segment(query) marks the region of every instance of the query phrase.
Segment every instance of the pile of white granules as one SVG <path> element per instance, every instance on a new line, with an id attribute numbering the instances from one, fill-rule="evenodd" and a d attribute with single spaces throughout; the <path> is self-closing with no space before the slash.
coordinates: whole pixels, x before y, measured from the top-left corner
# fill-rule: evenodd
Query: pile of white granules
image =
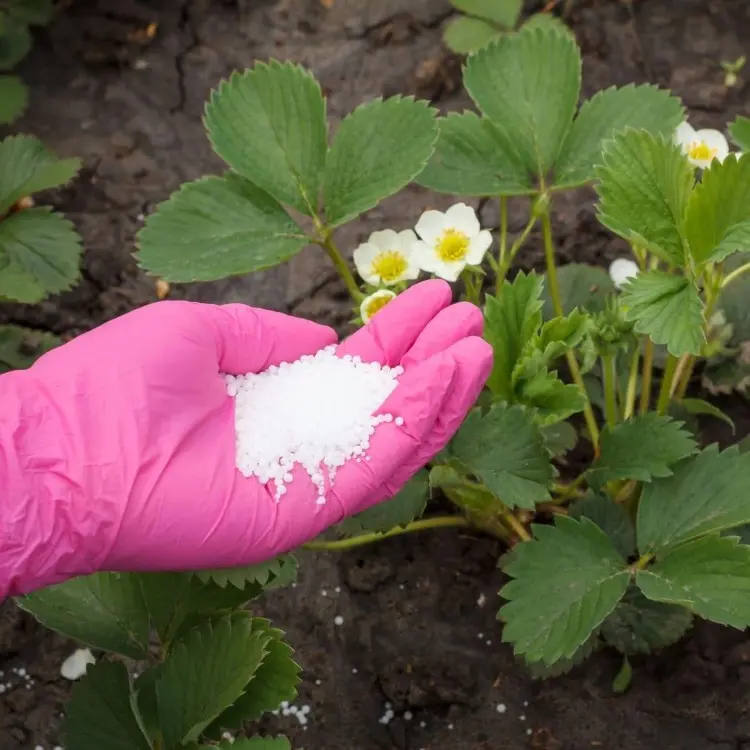
<path id="1" fill-rule="evenodd" d="M 286 493 L 286 485 L 292 481 L 292 470 L 297 463 L 306 470 L 317 489 L 317 504 L 325 504 L 326 478 L 333 485 L 337 470 L 350 460 L 369 460 L 367 449 L 378 425 L 389 422 L 401 425 L 404 420 L 391 414 L 373 416 L 397 386 L 397 377 L 403 373 L 402 367 L 392 368 L 375 363 L 365 363 L 357 356 L 336 356 L 336 347 L 331 346 L 293 362 L 271 367 L 262 373 L 233 376 L 225 375 L 228 394 L 235 399 L 236 466 L 245 477 L 255 476 L 264 484 L 273 479 L 277 501 Z"/>

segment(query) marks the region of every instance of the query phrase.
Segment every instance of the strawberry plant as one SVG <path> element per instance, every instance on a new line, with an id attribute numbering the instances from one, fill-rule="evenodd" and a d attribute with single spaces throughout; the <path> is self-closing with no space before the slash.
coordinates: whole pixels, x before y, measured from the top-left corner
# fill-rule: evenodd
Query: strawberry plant
<path id="1" fill-rule="evenodd" d="M 502 539 L 510 549 L 500 562 L 508 580 L 500 592 L 502 637 L 538 676 L 560 674 L 605 645 L 624 655 L 616 687 L 623 690 L 630 676 L 629 655 L 653 652 L 678 640 L 698 616 L 739 628 L 750 626 L 750 549 L 738 535 L 750 520 L 750 455 L 737 448 L 700 447 L 691 425 L 696 414 L 729 420 L 714 404 L 689 393 L 696 372 L 730 354 L 734 332 L 748 326 L 743 296 L 731 298 L 750 268 L 750 157 L 732 152 L 723 134 L 687 126 L 683 104 L 669 92 L 648 85 L 606 89 L 580 104 L 581 54 L 567 30 L 529 27 L 500 36 L 469 56 L 463 78 L 476 110 L 439 116 L 428 104 L 405 96 L 372 101 L 354 110 L 330 137 L 324 96 L 315 78 L 300 66 L 272 61 L 232 75 L 212 93 L 204 114 L 208 137 L 228 170 L 184 185 L 151 215 L 138 236 L 140 265 L 170 282 L 205 281 L 258 271 L 288 261 L 313 243 L 322 247 L 351 294 L 353 321 L 364 324 L 419 277 L 440 276 L 485 311 L 485 337 L 494 349 L 494 366 L 485 390 L 450 444 L 391 500 L 340 524 L 336 538 L 325 536 L 306 545 L 317 550 L 348 549 L 392 536 L 445 527 L 469 528 Z M 275 709 L 292 695 L 297 672 L 279 633 L 239 608 L 270 582 L 254 569 L 211 574 L 100 575 L 27 597 L 20 604 L 52 627 L 98 648 L 149 662 L 147 670 L 134 682 L 118 660 L 93 667 L 75 691 L 68 718 L 68 750 L 101 747 L 101 737 L 125 737 L 124 748 L 165 750 L 215 741 L 219 730 Z M 588 185 L 596 188 L 598 220 L 630 246 L 630 255 L 607 271 L 579 264 L 559 266 L 551 216 L 560 193 Z M 446 212 L 427 210 L 409 226 L 381 228 L 352 252 L 354 267 L 337 243 L 337 230 L 414 181 L 437 192 L 498 201 L 500 223 L 495 234 L 481 225 L 474 208 L 459 200 Z M 545 273 L 510 273 L 532 236 L 542 238 Z M 507 202 L 518 195 L 529 200 L 526 228 L 511 237 Z M 454 515 L 425 515 L 430 494 L 439 491 L 455 505 Z M 567 471 L 564 457 L 577 444 L 589 459 L 580 472 Z M 734 142 L 748 149 L 748 121 L 740 119 L 730 127 Z M 275 748 L 277 740 L 256 739 L 234 747 Z M 151 626 L 159 633 L 157 643 L 147 641 Z"/>

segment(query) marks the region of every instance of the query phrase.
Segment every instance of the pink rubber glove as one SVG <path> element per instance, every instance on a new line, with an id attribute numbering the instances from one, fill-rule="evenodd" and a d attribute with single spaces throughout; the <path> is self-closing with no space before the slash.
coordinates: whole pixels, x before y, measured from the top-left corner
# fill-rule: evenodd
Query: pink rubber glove
<path id="1" fill-rule="evenodd" d="M 123 316 L 43 356 L 30 370 L 0 376 L 0 596 L 22 593 L 75 576 L 98 571 L 191 570 L 246 565 L 280 554 L 318 535 L 326 527 L 393 495 L 455 432 L 491 370 L 491 348 L 480 338 L 482 317 L 478 308 L 464 303 L 449 306 L 452 292 L 446 283 L 432 280 L 415 286 L 377 314 L 373 321 L 341 344 L 340 353 L 359 354 L 364 360 L 404 366 L 405 373 L 383 409 L 404 417 L 405 425 L 385 424 L 378 428 L 370 446 L 371 462 L 351 462 L 340 469 L 326 505 L 317 505 L 315 488 L 299 467 L 281 502 L 254 478 L 244 478 L 235 468 L 234 404 L 219 373 L 259 371 L 335 343 L 335 333 L 329 328 L 278 313 L 237 305 L 218 306 L 175 301 L 156 303 Z"/>

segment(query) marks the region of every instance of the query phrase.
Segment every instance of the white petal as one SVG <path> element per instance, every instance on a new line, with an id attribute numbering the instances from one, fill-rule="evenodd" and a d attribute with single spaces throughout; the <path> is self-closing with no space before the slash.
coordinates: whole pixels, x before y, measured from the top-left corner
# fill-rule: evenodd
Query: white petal
<path id="1" fill-rule="evenodd" d="M 94 664 L 96 660 L 90 650 L 86 649 L 78 649 L 71 654 L 62 664 L 60 672 L 62 677 L 69 680 L 76 680 L 85 675 L 88 664 Z"/>
<path id="2" fill-rule="evenodd" d="M 632 260 L 624 258 L 618 258 L 613 261 L 609 268 L 609 274 L 616 288 L 620 288 L 630 279 L 636 276 L 639 271 L 638 265 Z"/>
<path id="3" fill-rule="evenodd" d="M 461 261 L 448 263 L 444 262 L 440 264 L 440 269 L 432 273 L 446 281 L 453 282 L 457 281 L 462 271 L 464 270 L 466 263 Z"/>
<path id="4" fill-rule="evenodd" d="M 363 280 L 370 284 L 378 284 L 378 277 L 372 273 L 372 262 L 378 253 L 380 252 L 378 248 L 371 244 L 367 243 L 363 243 L 356 248 L 353 253 L 353 259 L 358 273 Z"/>
<path id="5" fill-rule="evenodd" d="M 673 142 L 678 145 L 682 146 L 684 150 L 691 142 L 695 140 L 696 132 L 689 124 L 687 121 L 683 121 L 677 128 L 673 136 Z"/>
<path id="6" fill-rule="evenodd" d="M 372 245 L 379 250 L 385 250 L 387 251 L 397 249 L 398 245 L 398 235 L 393 229 L 386 229 L 371 233 L 370 237 L 368 239 L 368 243 Z"/>
<path id="7" fill-rule="evenodd" d="M 413 251 L 412 254 L 407 258 L 408 264 L 406 269 L 399 280 L 400 281 L 412 280 L 417 279 L 420 273 L 421 269 L 420 265 Z"/>
<path id="8" fill-rule="evenodd" d="M 409 257 L 413 251 L 413 246 L 418 240 L 417 236 L 413 230 L 407 229 L 409 230 L 404 230 L 398 233 L 396 247 L 404 256 Z"/>
<path id="9" fill-rule="evenodd" d="M 434 244 L 442 233 L 446 225 L 446 216 L 442 212 L 434 210 L 428 210 L 421 215 L 415 227 L 416 233 L 427 243 Z"/>
<path id="10" fill-rule="evenodd" d="M 435 253 L 433 246 L 421 241 L 417 241 L 412 247 L 412 254 L 411 259 L 424 271 L 431 273 L 437 268 L 441 267 L 442 263 Z"/>
<path id="11" fill-rule="evenodd" d="M 492 243 L 492 236 L 489 230 L 482 230 L 475 236 L 471 238 L 468 252 L 466 258 L 467 263 L 471 265 L 480 265 L 486 252 Z"/>
<path id="12" fill-rule="evenodd" d="M 712 129 L 704 129 L 696 132 L 696 140 L 706 144 L 710 149 L 715 150 L 715 158 L 723 162 L 729 153 L 729 145 L 727 139 L 720 131 Z"/>
<path id="13" fill-rule="evenodd" d="M 471 238 L 477 235 L 481 229 L 479 221 L 474 210 L 466 204 L 462 203 L 458 203 L 449 208 L 445 215 L 446 219 L 446 224 L 452 228 L 464 233 L 467 237 Z"/>

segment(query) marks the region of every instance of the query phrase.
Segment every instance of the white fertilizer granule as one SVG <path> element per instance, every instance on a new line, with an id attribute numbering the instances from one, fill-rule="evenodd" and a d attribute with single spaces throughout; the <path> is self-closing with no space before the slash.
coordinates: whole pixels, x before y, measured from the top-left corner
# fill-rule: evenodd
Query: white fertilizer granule
<path id="1" fill-rule="evenodd" d="M 375 414 L 398 384 L 397 378 L 404 372 L 401 367 L 392 368 L 374 363 L 365 363 L 357 356 L 336 356 L 336 347 L 332 346 L 293 362 L 274 366 L 259 374 L 225 375 L 228 394 L 235 399 L 236 466 L 245 477 L 254 476 L 263 483 L 274 481 L 276 501 L 284 495 L 295 465 L 303 466 L 316 487 L 319 504 L 325 504 L 326 478 L 333 485 L 337 470 L 350 460 L 370 460 L 366 453 L 378 425 L 389 422 L 403 426 L 403 419 L 390 414 Z"/>

